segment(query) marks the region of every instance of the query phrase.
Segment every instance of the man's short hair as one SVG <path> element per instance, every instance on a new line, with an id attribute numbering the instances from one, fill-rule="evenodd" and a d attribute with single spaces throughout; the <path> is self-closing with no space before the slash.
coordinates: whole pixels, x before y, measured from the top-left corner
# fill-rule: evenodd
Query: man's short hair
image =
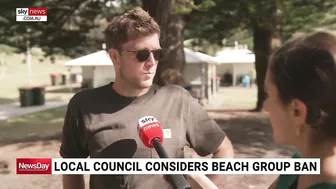
<path id="1" fill-rule="evenodd" d="M 139 37 L 153 34 L 157 33 L 160 37 L 160 28 L 154 19 L 150 16 L 148 12 L 144 11 L 141 7 L 136 7 L 113 19 L 110 24 L 105 31 L 105 37 L 107 48 L 114 48 L 119 49 L 124 44 L 131 40 L 133 40 Z"/>

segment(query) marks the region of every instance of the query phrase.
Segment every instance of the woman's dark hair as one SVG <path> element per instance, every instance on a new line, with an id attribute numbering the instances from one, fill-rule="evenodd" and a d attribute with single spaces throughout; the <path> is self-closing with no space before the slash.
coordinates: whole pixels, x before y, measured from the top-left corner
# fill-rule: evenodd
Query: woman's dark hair
<path id="1" fill-rule="evenodd" d="M 314 128 L 322 130 L 327 136 L 336 137 L 336 36 L 330 33 L 322 31 L 318 31 L 311 34 L 288 41 L 279 49 L 272 54 L 269 67 L 272 79 L 278 89 L 280 98 L 283 104 L 288 105 L 294 98 L 299 99 L 304 102 L 307 107 L 307 115 L 306 122 Z"/>

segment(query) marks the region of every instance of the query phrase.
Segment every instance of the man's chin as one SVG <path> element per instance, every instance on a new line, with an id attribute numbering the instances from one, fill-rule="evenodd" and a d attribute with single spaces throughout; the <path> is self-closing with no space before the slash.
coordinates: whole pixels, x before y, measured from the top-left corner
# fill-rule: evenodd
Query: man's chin
<path id="1" fill-rule="evenodd" d="M 143 81 L 140 83 L 140 87 L 143 88 L 148 88 L 152 86 L 153 82 L 152 78 L 151 80 Z"/>

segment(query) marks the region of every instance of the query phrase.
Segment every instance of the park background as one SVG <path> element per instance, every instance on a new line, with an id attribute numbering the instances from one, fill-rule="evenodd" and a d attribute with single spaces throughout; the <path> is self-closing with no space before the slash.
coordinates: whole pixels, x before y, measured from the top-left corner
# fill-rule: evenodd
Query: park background
<path id="1" fill-rule="evenodd" d="M 25 188 L 46 189 L 61 188 L 61 176 L 15 175 L 15 157 L 58 157 L 62 126 L 66 109 L 66 104 L 76 91 L 81 90 L 83 79 L 83 66 L 74 66 L 70 68 L 65 65 L 72 60 L 104 50 L 103 31 L 111 19 L 136 6 L 141 6 L 153 16 L 162 29 L 161 47 L 169 50 L 164 60 L 160 62 L 155 82 L 162 85 L 160 74 L 169 68 L 177 69 L 184 73 L 188 66 L 187 49 L 192 50 L 194 56 L 202 65 L 213 60 L 217 61 L 216 68 L 220 67 L 221 63 L 217 58 L 218 52 L 225 50 L 235 50 L 253 55 L 253 67 L 256 81 L 247 87 L 240 82 L 217 88 L 212 101 L 205 101 L 203 106 L 232 140 L 237 157 L 288 157 L 293 153 L 294 149 L 277 145 L 273 143 L 271 126 L 266 112 L 261 109 L 265 97 L 263 86 L 269 55 L 287 40 L 303 34 L 318 30 L 336 31 L 336 1 L 331 0 L 199 0 L 41 0 L 1 0 L 0 5 L 0 154 L 0 177 L 2 189 L 18 189 Z M 262 189 L 267 187 L 277 175 L 229 175 L 223 177 L 217 185 L 221 188 Z M 48 22 L 15 22 L 16 8 L 28 8 L 30 7 L 43 7 L 48 9 Z M 42 87 L 44 91 L 41 104 L 33 106 L 21 107 L 19 88 Z M 210 96 L 205 88 L 209 88 L 210 84 L 205 80 L 198 78 L 203 87 L 200 96 L 208 100 Z M 216 81 L 223 76 L 221 72 L 211 76 Z M 196 157 L 192 150 L 186 149 L 187 156 Z M 59 79 L 53 84 L 51 80 L 53 74 Z M 77 77 L 71 77 L 73 72 Z"/>

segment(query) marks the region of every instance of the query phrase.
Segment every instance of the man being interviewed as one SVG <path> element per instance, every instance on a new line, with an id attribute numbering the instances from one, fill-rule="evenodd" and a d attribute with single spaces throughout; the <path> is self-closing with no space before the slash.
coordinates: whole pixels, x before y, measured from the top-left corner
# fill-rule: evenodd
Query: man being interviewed
<path id="1" fill-rule="evenodd" d="M 70 100 L 64 121 L 62 143 L 60 149 L 60 155 L 65 158 L 158 158 L 156 152 L 146 147 L 138 137 L 137 128 L 138 119 L 145 116 L 154 116 L 161 124 L 165 134 L 163 144 L 169 157 L 176 158 L 184 158 L 184 146 L 192 147 L 201 157 L 213 154 L 213 158 L 233 158 L 233 149 L 230 141 L 216 123 L 199 104 L 195 99 L 191 97 L 188 91 L 177 85 L 166 85 L 162 87 L 152 84 L 158 62 L 162 57 L 162 52 L 159 41 L 160 35 L 160 28 L 150 15 L 139 7 L 137 7 L 114 19 L 105 32 L 107 48 L 115 69 L 116 76 L 115 81 L 100 87 L 79 92 Z M 118 189 L 122 188 L 135 189 L 156 188 L 167 189 L 172 187 L 159 175 L 90 175 L 90 189 Z M 63 175 L 63 189 L 84 189 L 83 175 Z"/>

